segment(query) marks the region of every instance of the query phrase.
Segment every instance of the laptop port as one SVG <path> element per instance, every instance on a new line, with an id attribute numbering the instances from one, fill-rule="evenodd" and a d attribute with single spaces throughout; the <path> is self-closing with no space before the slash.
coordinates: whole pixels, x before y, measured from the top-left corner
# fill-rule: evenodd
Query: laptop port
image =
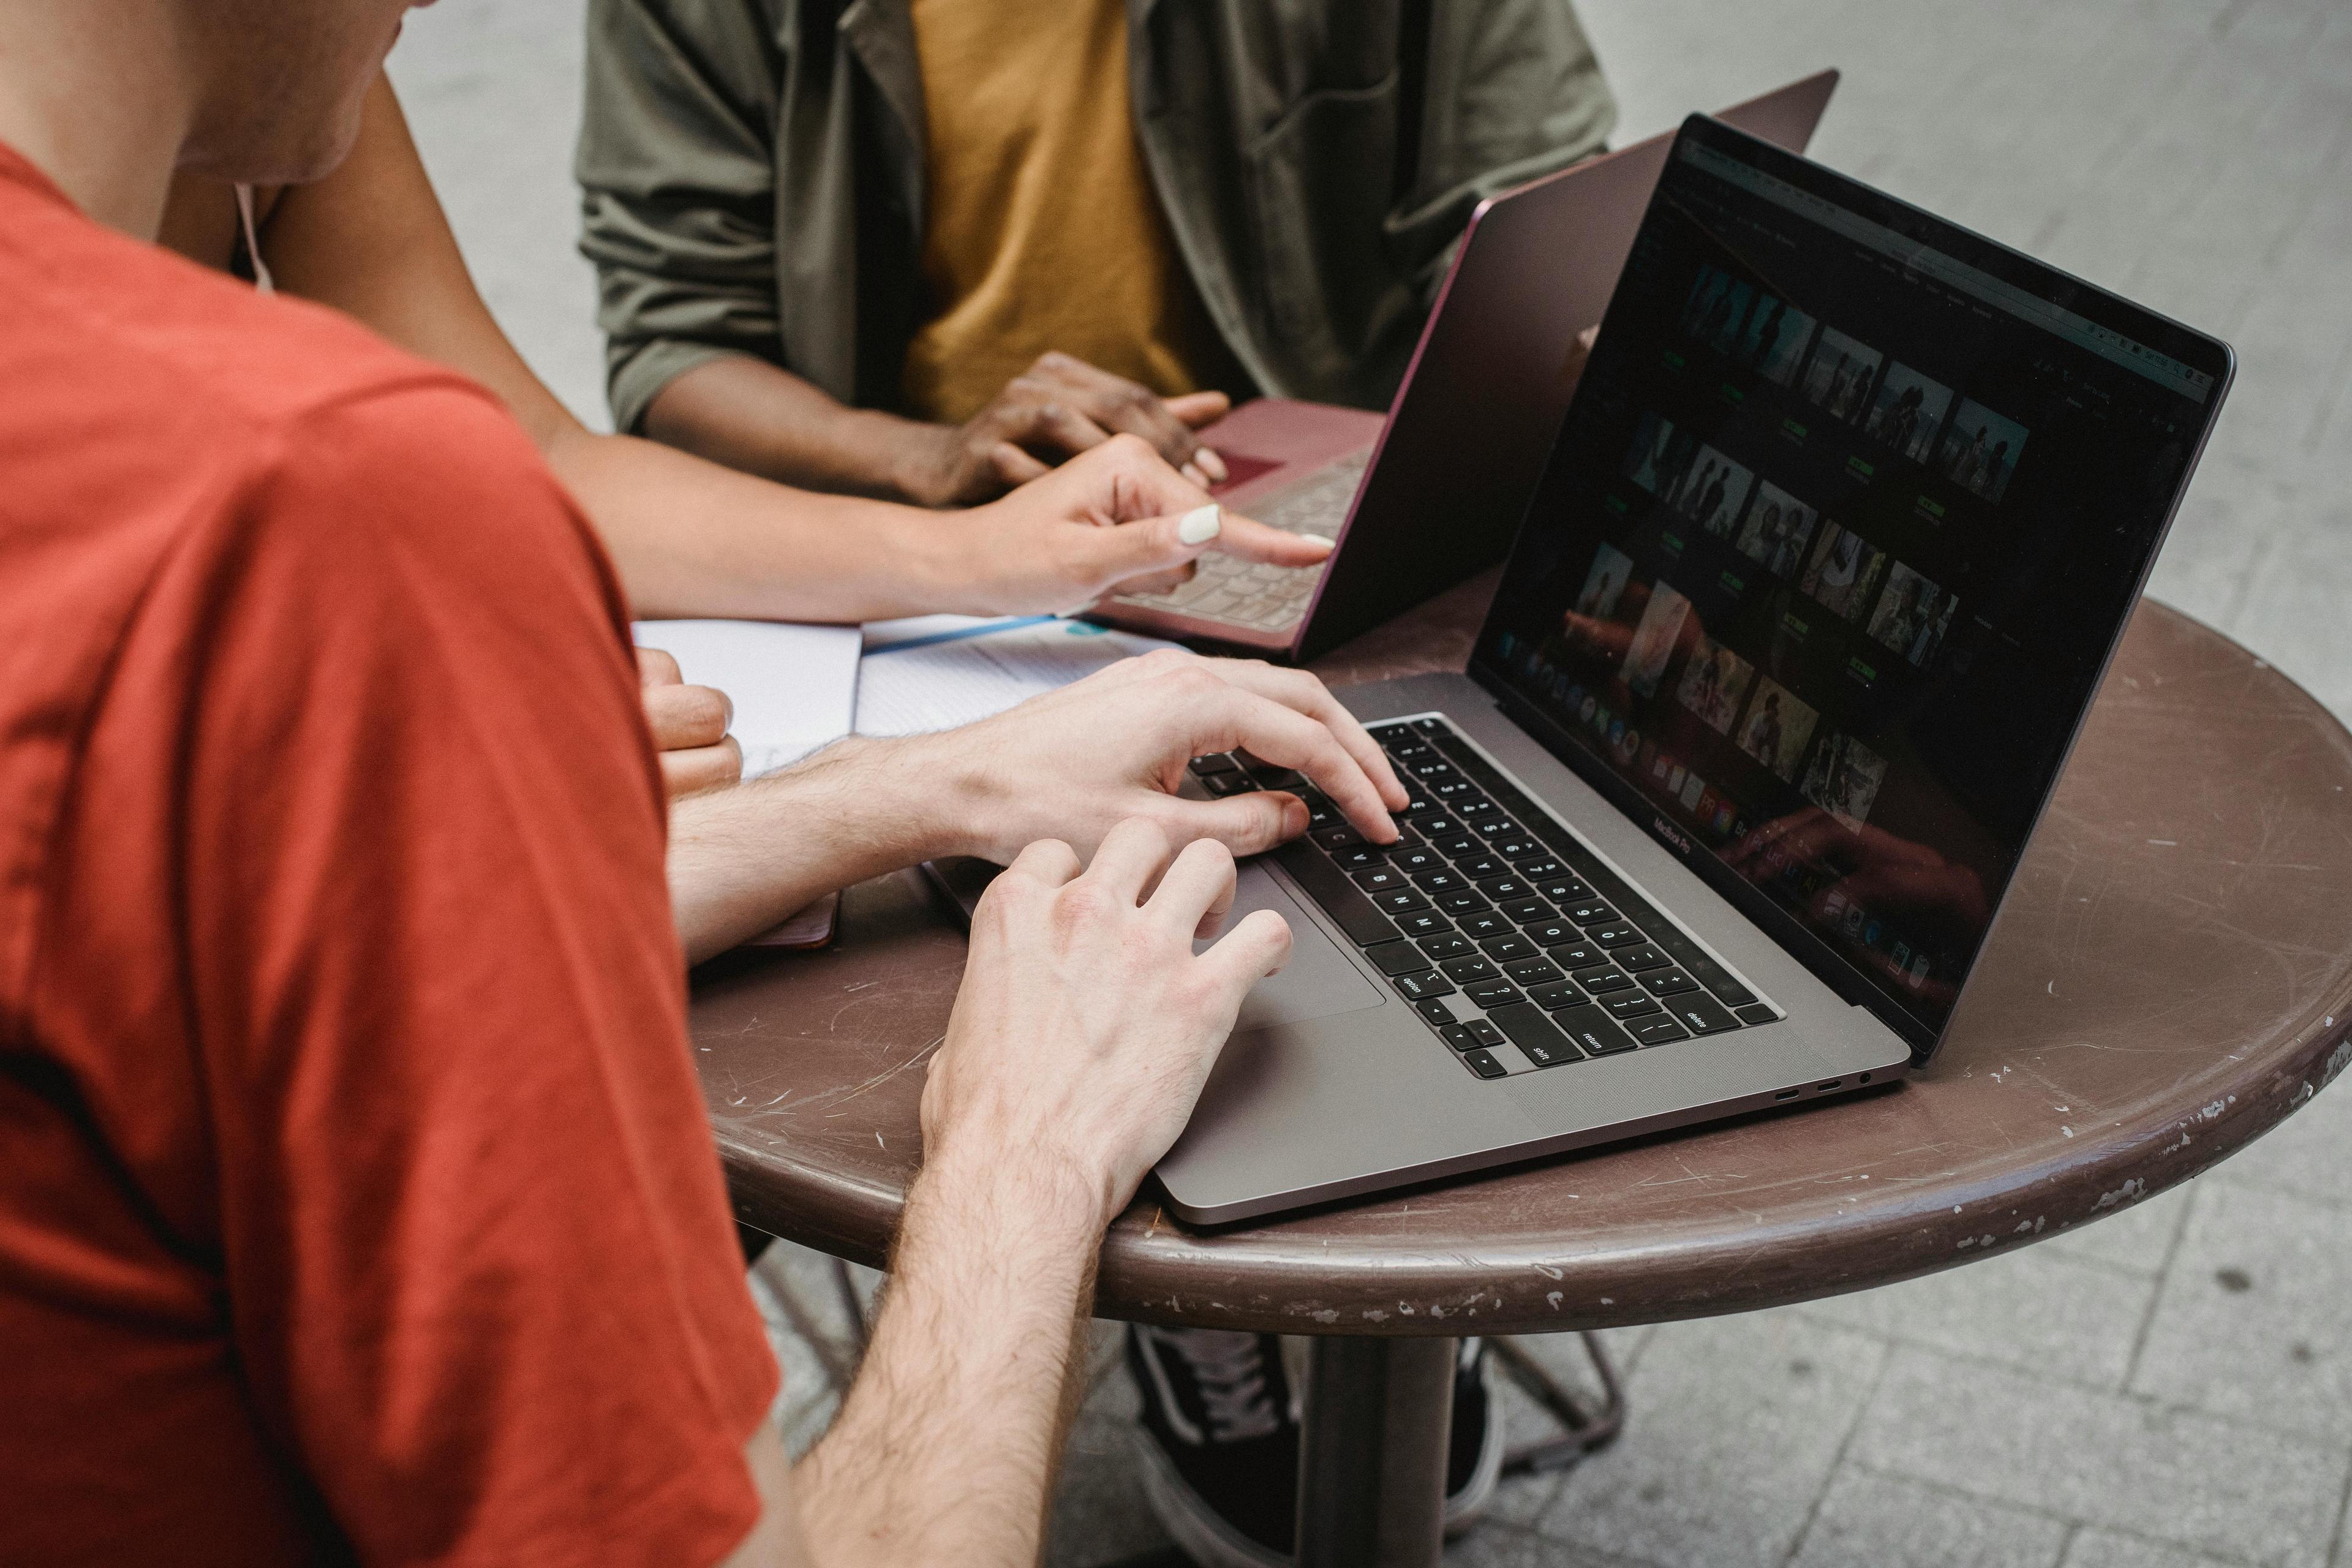
<path id="1" fill-rule="evenodd" d="M 1796 1089 L 1790 1089 L 1779 1092 L 1776 1096 L 1776 1100 L 1785 1101 L 1795 1098 L 1801 1092 Z"/>
<path id="2" fill-rule="evenodd" d="M 1866 1071 L 1858 1075 L 1856 1080 L 1857 1085 L 1865 1085 L 1871 1082 L 1872 1075 Z"/>
<path id="3" fill-rule="evenodd" d="M 1815 1092 L 1825 1092 L 1836 1089 L 1842 1087 L 1843 1079 L 1830 1080 L 1817 1085 Z"/>

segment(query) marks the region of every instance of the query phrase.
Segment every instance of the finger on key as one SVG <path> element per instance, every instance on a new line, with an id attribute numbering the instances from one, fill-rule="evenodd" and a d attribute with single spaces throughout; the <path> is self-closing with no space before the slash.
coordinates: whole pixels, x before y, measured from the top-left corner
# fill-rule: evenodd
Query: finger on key
<path id="1" fill-rule="evenodd" d="M 1317 677 L 1306 671 L 1278 668 L 1256 659 L 1211 660 L 1211 668 L 1227 681 L 1292 709 L 1322 724 L 1357 761 L 1391 809 L 1401 809 L 1411 797 L 1381 747 L 1361 723 Z"/>
<path id="2" fill-rule="evenodd" d="M 1217 751 L 1241 746 L 1270 764 L 1300 772 L 1322 790 L 1357 828 L 1377 843 L 1393 842 L 1399 836 L 1381 795 L 1366 770 L 1329 727 L 1281 702 L 1238 686 L 1228 686 L 1229 697 L 1223 714 L 1230 738 Z"/>
<path id="3" fill-rule="evenodd" d="M 1161 816 L 1180 840 L 1210 839 L 1223 845 L 1236 857 L 1245 857 L 1269 850 L 1306 831 L 1309 819 L 1307 809 L 1296 795 L 1279 791 L 1255 791 L 1211 801 L 1171 800 Z"/>
<path id="4" fill-rule="evenodd" d="M 1147 595 L 1171 592 L 1192 581 L 1198 574 L 1198 563 L 1186 563 L 1172 569 L 1115 582 L 1104 590 L 1104 595 Z"/>
<path id="5" fill-rule="evenodd" d="M 1171 467 L 1180 468 L 1192 463 L 1202 447 L 1192 426 L 1143 386 L 1073 356 L 1050 353 L 1041 358 L 1032 373 L 1066 392 L 1072 404 L 1105 430 L 1129 433 L 1150 443 Z"/>

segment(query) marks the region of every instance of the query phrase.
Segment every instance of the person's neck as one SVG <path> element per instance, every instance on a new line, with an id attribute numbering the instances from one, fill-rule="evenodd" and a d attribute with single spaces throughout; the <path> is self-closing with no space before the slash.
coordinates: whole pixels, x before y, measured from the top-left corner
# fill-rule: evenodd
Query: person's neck
<path id="1" fill-rule="evenodd" d="M 153 239 L 197 96 L 171 0 L 10 0 L 0 7 L 0 142 L 5 142 L 47 175 L 90 217 L 140 238 Z"/>

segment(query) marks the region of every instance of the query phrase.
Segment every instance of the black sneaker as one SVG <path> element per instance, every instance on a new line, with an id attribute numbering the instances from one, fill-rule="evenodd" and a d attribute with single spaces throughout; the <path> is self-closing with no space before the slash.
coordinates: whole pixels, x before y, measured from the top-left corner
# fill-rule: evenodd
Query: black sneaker
<path id="1" fill-rule="evenodd" d="M 1147 1499 L 1173 1542 L 1202 1568 L 1286 1568 L 1294 1554 L 1299 1426 L 1277 1336 L 1200 1329 L 1174 1330 L 1136 1325 L 1129 1332 L 1125 1352 L 1143 1405 L 1138 1436 Z"/>
<path id="2" fill-rule="evenodd" d="M 1277 1337 L 1235 1331 L 1134 1327 L 1127 1337 L 1126 1356 L 1143 1403 L 1139 1436 L 1146 1495 L 1155 1514 L 1181 1549 L 1202 1568 L 1288 1568 L 1294 1558 L 1299 1420 Z M 1444 1517 L 1448 1537 L 1466 1530 L 1493 1500 L 1503 1457 L 1500 1405 L 1492 1396 L 1483 1342 L 1463 1341 L 1455 1384 Z"/>

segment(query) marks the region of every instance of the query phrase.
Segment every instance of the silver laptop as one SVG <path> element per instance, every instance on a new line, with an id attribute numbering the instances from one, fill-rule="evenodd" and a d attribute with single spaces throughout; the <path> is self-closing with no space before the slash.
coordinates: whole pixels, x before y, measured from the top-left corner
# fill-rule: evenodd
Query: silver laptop
<path id="1" fill-rule="evenodd" d="M 1289 967 L 1254 991 L 1190 1127 L 1156 1172 L 1172 1212 L 1197 1224 L 1233 1222 L 1649 1132 L 1891 1085 L 1936 1050 L 2137 596 L 2232 374 L 2228 347 L 1707 118 L 1693 117 L 1675 141 L 1465 675 L 1417 677 L 1345 691 L 1414 789 L 1401 846 L 1369 845 L 1297 776 L 1238 755 L 1197 759 L 1192 788 L 1220 796 L 1262 787 L 1298 790 L 1316 819 L 1307 837 L 1244 868 L 1239 907 L 1279 910 L 1297 936 Z"/>

